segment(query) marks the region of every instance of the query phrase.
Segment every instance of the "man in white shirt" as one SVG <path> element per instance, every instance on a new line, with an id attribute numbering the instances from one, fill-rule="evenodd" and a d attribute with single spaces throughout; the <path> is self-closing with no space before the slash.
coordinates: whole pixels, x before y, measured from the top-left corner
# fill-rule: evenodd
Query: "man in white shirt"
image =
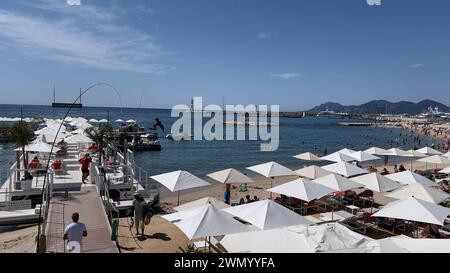
<path id="1" fill-rule="evenodd" d="M 82 239 L 83 237 L 87 237 L 87 230 L 85 224 L 77 222 L 79 221 L 79 213 L 75 212 L 72 216 L 73 223 L 70 224 L 66 226 L 63 239 L 68 241 L 68 245 L 71 246 L 79 246 L 79 250 L 81 251 L 82 243 Z"/>

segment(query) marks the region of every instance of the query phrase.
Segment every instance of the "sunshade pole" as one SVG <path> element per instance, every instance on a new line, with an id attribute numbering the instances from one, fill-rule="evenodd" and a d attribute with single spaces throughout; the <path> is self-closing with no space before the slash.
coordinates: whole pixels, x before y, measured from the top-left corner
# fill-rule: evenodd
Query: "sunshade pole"
<path id="1" fill-rule="evenodd" d="M 177 204 L 178 207 L 180 203 L 180 191 L 178 191 Z"/>
<path id="2" fill-rule="evenodd" d="M 273 185 L 273 181 L 274 177 L 271 177 L 271 189 Z M 272 200 L 272 192 L 270 192 L 270 200 Z"/>

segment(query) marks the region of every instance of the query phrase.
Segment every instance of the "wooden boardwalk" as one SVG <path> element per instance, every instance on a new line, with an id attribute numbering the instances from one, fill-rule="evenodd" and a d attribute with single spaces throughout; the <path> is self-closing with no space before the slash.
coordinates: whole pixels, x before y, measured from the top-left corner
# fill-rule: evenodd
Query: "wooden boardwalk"
<path id="1" fill-rule="evenodd" d="M 65 226 L 72 223 L 71 214 L 77 211 L 80 215 L 80 222 L 85 224 L 87 228 L 88 236 L 83 239 L 83 253 L 117 253 L 118 251 L 115 242 L 111 241 L 111 230 L 99 194 L 94 186 L 88 186 L 83 186 L 81 192 L 71 193 L 67 199 L 64 198 L 64 194 L 54 194 L 51 202 L 47 224 L 47 251 L 55 253 L 65 252 L 65 243 L 63 239 L 63 234 Z"/>

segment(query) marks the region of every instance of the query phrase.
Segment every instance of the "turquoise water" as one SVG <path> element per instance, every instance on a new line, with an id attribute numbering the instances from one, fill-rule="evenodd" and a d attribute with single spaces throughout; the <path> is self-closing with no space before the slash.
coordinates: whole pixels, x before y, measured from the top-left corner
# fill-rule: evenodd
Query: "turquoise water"
<path id="1" fill-rule="evenodd" d="M 336 123 L 347 120 L 311 117 L 300 119 L 280 118 L 280 142 L 279 149 L 274 152 L 260 152 L 260 141 L 239 141 L 235 143 L 231 141 L 188 141 L 176 142 L 164 138 L 171 125 L 177 118 L 170 118 L 170 110 L 152 109 L 137 109 L 127 108 L 122 111 L 117 108 L 109 108 L 87 107 L 82 109 L 82 114 L 79 109 L 72 110 L 70 116 L 75 117 L 80 115 L 88 119 L 92 118 L 99 119 L 107 118 L 109 113 L 110 120 L 123 119 L 136 119 L 142 126 L 149 127 L 153 124 L 154 118 L 159 117 L 167 129 L 165 134 L 160 131 L 162 151 L 158 152 L 142 152 L 135 155 L 136 163 L 148 171 L 151 175 L 182 169 L 201 176 L 211 172 L 231 167 L 242 170 L 249 166 L 270 161 L 276 161 L 291 168 L 299 168 L 306 163 L 291 157 L 297 154 L 308 151 L 323 155 L 325 148 L 329 154 L 344 147 L 353 148 L 359 150 L 375 146 L 390 148 L 390 142 L 394 141 L 393 145 L 405 149 L 410 149 L 419 144 L 413 142 L 413 136 L 408 136 L 409 132 L 399 129 L 387 129 L 375 127 L 349 127 L 337 126 Z M 46 106 L 23 106 L 23 117 L 60 118 L 64 116 L 66 109 L 56 109 Z M 15 160 L 14 144 L 0 143 L 0 168 L 1 184 L 4 180 L 5 172 Z M 20 117 L 20 106 L 14 105 L 0 105 L 0 117 Z M 432 140 L 421 137 L 421 146 L 432 143 Z"/>

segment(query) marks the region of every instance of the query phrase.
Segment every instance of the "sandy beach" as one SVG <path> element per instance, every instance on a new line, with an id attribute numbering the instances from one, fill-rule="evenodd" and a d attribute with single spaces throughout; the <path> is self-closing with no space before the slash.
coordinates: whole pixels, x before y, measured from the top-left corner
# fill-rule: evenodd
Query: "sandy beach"
<path id="1" fill-rule="evenodd" d="M 35 239 L 37 235 L 37 226 L 30 226 L 11 231 L 0 233 L 0 253 L 34 253 L 35 247 Z"/>

